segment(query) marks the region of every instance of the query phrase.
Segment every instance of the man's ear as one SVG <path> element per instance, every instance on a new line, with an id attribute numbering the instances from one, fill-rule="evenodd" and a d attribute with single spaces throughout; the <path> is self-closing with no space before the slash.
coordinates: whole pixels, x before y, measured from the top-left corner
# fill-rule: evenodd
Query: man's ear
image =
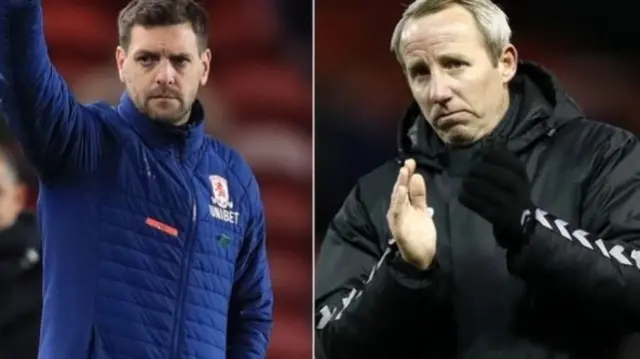
<path id="1" fill-rule="evenodd" d="M 124 65 L 126 58 L 126 51 L 120 46 L 119 45 L 116 49 L 115 54 L 115 58 L 117 66 L 119 78 L 122 83 L 125 83 L 124 79 L 123 70 Z"/>
<path id="2" fill-rule="evenodd" d="M 206 49 L 201 55 L 200 58 L 201 63 L 202 61 L 203 69 L 203 73 L 200 80 L 201 86 L 205 86 L 208 80 L 209 75 L 210 71 L 210 66 L 212 55 L 212 51 L 211 53 L 210 49 Z"/>
<path id="3" fill-rule="evenodd" d="M 503 84 L 508 84 L 515 75 L 517 71 L 518 55 L 516 48 L 511 43 L 504 48 L 501 56 L 498 61 L 498 65 L 503 82 Z"/>

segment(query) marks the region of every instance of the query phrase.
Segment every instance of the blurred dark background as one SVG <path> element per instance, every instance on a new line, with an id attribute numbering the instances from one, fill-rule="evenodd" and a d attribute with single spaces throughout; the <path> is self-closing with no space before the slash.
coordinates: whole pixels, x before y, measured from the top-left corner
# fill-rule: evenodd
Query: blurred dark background
<path id="1" fill-rule="evenodd" d="M 312 238 L 311 212 L 312 148 L 312 0 L 214 0 L 201 2 L 210 10 L 211 32 L 211 47 L 214 53 L 210 83 L 199 96 L 208 111 L 207 131 L 233 146 L 247 158 L 258 178 L 266 208 L 269 254 L 276 300 L 275 309 L 275 327 L 268 358 L 277 359 L 310 358 L 311 348 Z M 117 36 L 116 21 L 119 10 L 127 4 L 126 0 L 97 1 L 93 0 L 43 0 L 46 36 L 50 54 L 57 68 L 83 103 L 103 100 L 116 104 L 123 89 L 118 80 L 114 58 Z M 30 186 L 29 207 L 33 209 L 37 196 L 37 182 L 6 129 L 4 121 L 0 121 L 0 144 L 9 147 L 19 159 L 23 177 Z"/>
<path id="2" fill-rule="evenodd" d="M 394 55 L 388 50 L 392 32 L 403 11 L 405 2 L 394 0 L 321 0 L 316 3 L 316 35 L 315 172 L 316 214 L 315 218 L 316 246 L 319 246 L 327 226 L 356 180 L 396 154 L 396 125 L 411 100 L 410 94 Z M 640 92 L 638 66 L 640 43 L 638 39 L 640 29 L 631 0 L 610 2 L 567 0 L 506 0 L 495 2 L 501 5 L 509 17 L 514 35 L 513 41 L 522 59 L 532 60 L 553 71 L 561 80 L 565 88 L 578 102 L 586 113 L 596 120 L 612 123 L 639 133 L 640 127 L 636 113 L 637 97 Z"/>

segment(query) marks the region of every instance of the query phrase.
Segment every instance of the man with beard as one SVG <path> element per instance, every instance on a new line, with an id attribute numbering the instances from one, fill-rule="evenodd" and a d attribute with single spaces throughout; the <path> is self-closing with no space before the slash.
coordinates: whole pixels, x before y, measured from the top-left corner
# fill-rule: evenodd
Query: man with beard
<path id="1" fill-rule="evenodd" d="M 510 42 L 511 32 L 505 13 L 489 0 L 417 0 L 407 8 L 392 37 L 392 45 L 415 101 L 400 124 L 399 156 L 359 180 L 328 228 L 316 268 L 316 334 L 319 346 L 330 359 L 349 358 L 542 358 L 565 359 L 614 358 L 626 336 L 640 327 L 640 143 L 635 136 L 618 128 L 588 120 L 561 87 L 555 77 L 537 65 L 518 61 L 516 49 Z"/>
<path id="2" fill-rule="evenodd" d="M 34 214 L 25 211 L 27 189 L 21 180 L 14 160 L 6 150 L 0 148 L 0 358 L 37 359 L 42 303 L 42 280 L 41 245 Z"/>
<path id="3" fill-rule="evenodd" d="M 122 10 L 118 19 L 119 45 L 115 53 L 118 74 L 126 89 L 119 104 L 113 108 L 104 103 L 81 105 L 75 99 L 49 59 L 43 33 L 42 6 L 39 0 L 0 1 L 0 96 L 7 121 L 40 177 L 39 212 L 44 245 L 44 299 L 40 359 L 133 358 L 264 358 L 271 332 L 273 299 L 266 254 L 265 221 L 258 186 L 250 168 L 238 153 L 203 133 L 204 108 L 196 98 L 199 88 L 207 82 L 212 51 L 207 48 L 209 31 L 206 11 L 193 0 L 133 0 Z"/>

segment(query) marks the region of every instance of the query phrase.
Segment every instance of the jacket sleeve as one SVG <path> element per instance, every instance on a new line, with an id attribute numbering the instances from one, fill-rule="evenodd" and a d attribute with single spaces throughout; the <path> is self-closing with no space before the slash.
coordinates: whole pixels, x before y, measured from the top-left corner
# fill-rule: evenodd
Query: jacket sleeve
<path id="1" fill-rule="evenodd" d="M 611 140 L 599 149 L 598 155 L 594 156 L 592 174 L 585 185 L 582 207 L 581 230 L 538 208 L 531 218 L 535 221 L 533 236 L 520 250 L 508 252 L 508 263 L 511 271 L 535 286 L 561 296 L 575 299 L 574 306 L 580 305 L 585 315 L 611 323 L 639 326 L 640 320 L 640 147 L 637 139 L 630 136 L 613 148 Z M 634 331 L 640 328 L 626 328 Z"/>
<path id="2" fill-rule="evenodd" d="M 428 310 L 430 288 L 436 285 L 435 275 L 437 267 L 423 272 L 415 270 L 400 259 L 394 244 L 383 251 L 367 210 L 360 199 L 360 188 L 355 186 L 330 224 L 322 245 L 316 267 L 316 295 L 315 299 L 316 321 L 316 347 L 319 354 L 331 359 L 354 358 L 385 358 L 399 356 L 399 347 L 408 345 L 414 341 L 408 339 L 417 328 L 424 328 L 427 323 L 412 323 L 412 318 L 419 318 L 417 306 L 422 310 Z M 393 338 L 402 338 L 400 343 Z"/>
<path id="3" fill-rule="evenodd" d="M 0 7 L 0 20 L 4 29 L 0 35 L 0 97 L 8 126 L 21 144 L 26 155 L 42 177 L 60 174 L 65 171 L 90 169 L 96 164 L 101 133 L 95 111 L 76 102 L 67 85 L 52 65 L 45 42 L 43 30 L 42 8 L 39 0 L 3 1 Z"/>
<path id="4" fill-rule="evenodd" d="M 263 207 L 258 188 L 257 182 L 253 179 L 248 193 L 251 197 L 253 214 L 249 226 L 236 266 L 236 279 L 230 305 L 228 323 L 228 359 L 261 359 L 266 357 L 273 321 L 273 307 L 274 301 L 267 257 L 265 220 Z"/>

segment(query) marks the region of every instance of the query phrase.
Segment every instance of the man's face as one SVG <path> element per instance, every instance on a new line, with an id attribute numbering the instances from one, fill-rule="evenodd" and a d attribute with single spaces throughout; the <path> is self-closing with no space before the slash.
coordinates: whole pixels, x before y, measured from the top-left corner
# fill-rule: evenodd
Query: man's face
<path id="1" fill-rule="evenodd" d="M 180 125 L 186 122 L 192 105 L 196 98 L 199 88 L 207 83 L 211 55 L 209 49 L 200 53 L 197 37 L 189 23 L 177 25 L 147 28 L 140 26 L 133 26 L 128 50 L 120 47 L 116 50 L 116 57 L 121 81 L 125 84 L 127 91 L 140 111 L 157 121 L 176 125 Z"/>
<path id="2" fill-rule="evenodd" d="M 16 174 L 11 170 L 7 164 L 0 160 L 0 230 L 3 230 L 13 225 L 21 211 L 24 209 L 25 203 L 25 189 L 16 178 Z"/>
<path id="3" fill-rule="evenodd" d="M 459 6 L 452 6 L 440 12 L 411 20 L 406 23 L 401 36 L 401 53 L 405 63 L 405 73 L 414 98 L 419 105 L 424 116 L 444 142 L 461 145 L 475 142 L 489 133 L 501 119 L 508 106 L 508 83 L 516 72 L 516 49 L 508 45 L 496 66 L 492 61 L 482 36 L 471 14 L 465 9 Z"/>

